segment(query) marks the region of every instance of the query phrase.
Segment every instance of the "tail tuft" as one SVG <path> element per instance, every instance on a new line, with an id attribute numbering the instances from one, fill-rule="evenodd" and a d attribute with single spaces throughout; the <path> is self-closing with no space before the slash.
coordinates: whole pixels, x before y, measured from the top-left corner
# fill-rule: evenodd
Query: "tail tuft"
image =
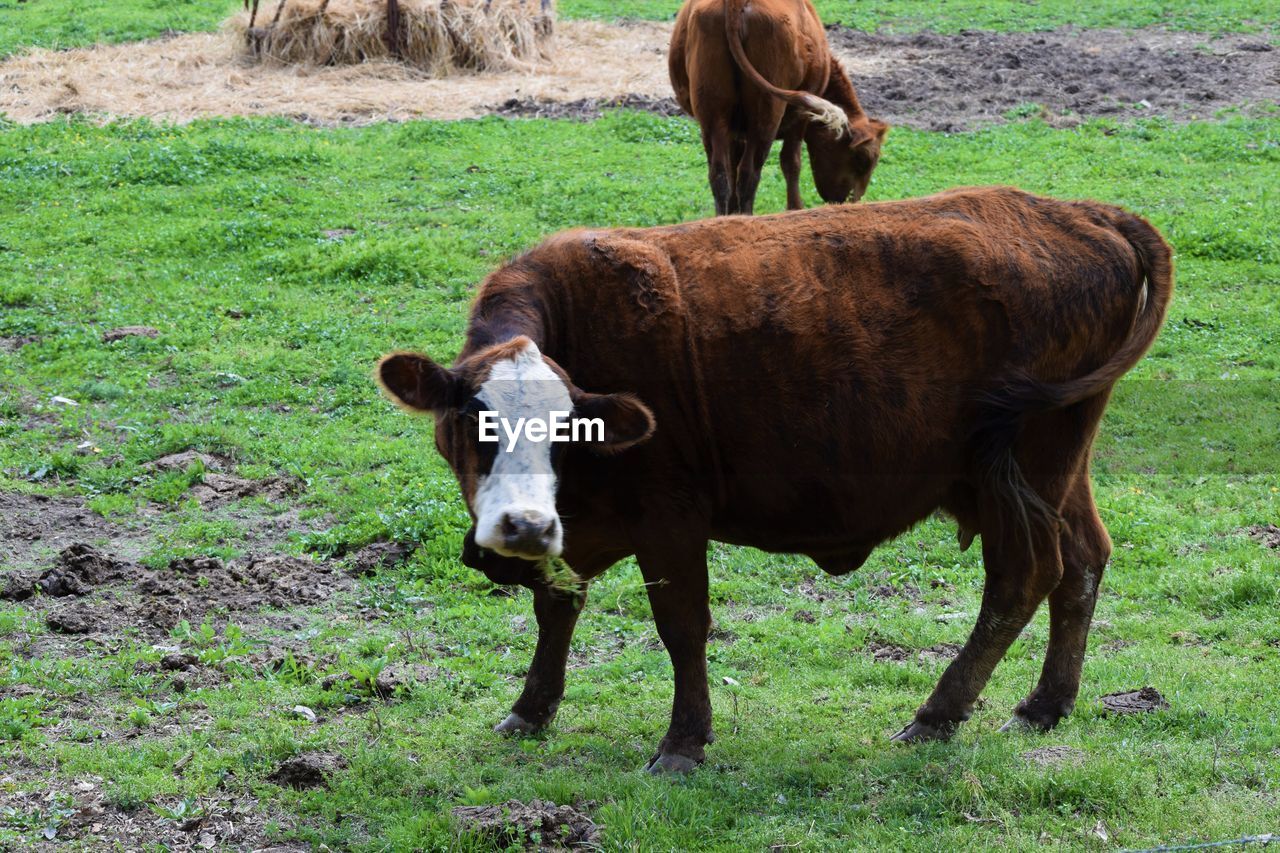
<path id="1" fill-rule="evenodd" d="M 825 127 L 836 137 L 850 131 L 848 118 L 844 111 L 834 104 L 822 98 L 809 94 L 805 94 L 803 101 L 813 121 Z"/>

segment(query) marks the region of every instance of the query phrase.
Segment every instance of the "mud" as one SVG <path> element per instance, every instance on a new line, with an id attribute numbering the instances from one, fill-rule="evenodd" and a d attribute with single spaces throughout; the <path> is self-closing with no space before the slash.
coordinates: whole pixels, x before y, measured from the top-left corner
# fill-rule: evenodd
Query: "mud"
<path id="1" fill-rule="evenodd" d="M 127 326 L 109 330 L 103 333 L 102 338 L 102 343 L 111 343 L 129 337 L 138 337 L 155 338 L 159 336 L 159 330 L 152 327 L 142 326 Z"/>
<path id="2" fill-rule="evenodd" d="M 527 804 L 512 799 L 498 805 L 480 806 L 461 806 L 453 808 L 451 813 L 462 829 L 482 836 L 498 847 L 517 845 L 527 850 L 550 850 L 596 846 L 600 829 L 586 814 L 570 806 L 534 799 Z"/>
<path id="3" fill-rule="evenodd" d="M 336 673 L 325 677 L 321 682 L 321 688 L 329 690 L 339 690 L 354 694 L 366 694 L 371 693 L 381 699 L 389 699 L 404 691 L 411 690 L 414 685 L 429 682 L 441 676 L 441 670 L 427 664 L 391 663 L 374 677 L 372 685 L 358 683 L 354 677 L 348 673 Z"/>
<path id="4" fill-rule="evenodd" d="M 1007 121 L 1009 113 L 1041 115 L 1054 124 L 1070 125 L 1091 117 L 1138 118 L 1159 115 L 1178 120 L 1207 119 L 1226 107 L 1249 105 L 1262 107 L 1280 100 L 1280 51 L 1271 49 L 1265 36 L 1229 36 L 1218 39 L 1201 34 L 1146 30 L 1133 31 L 1064 29 L 1032 33 L 965 32 L 948 36 L 925 33 L 905 36 L 878 35 L 833 26 L 827 34 L 837 54 L 880 66 L 858 69 L 859 62 L 850 61 L 851 75 L 866 111 L 891 123 L 944 131 L 968 129 Z"/>
<path id="5" fill-rule="evenodd" d="M 1271 550 L 1280 550 L 1280 528 L 1273 524 L 1267 524 L 1245 528 L 1243 532 L 1250 538 Z"/>
<path id="6" fill-rule="evenodd" d="M 345 561 L 351 573 L 358 576 L 366 576 L 374 574 L 383 569 L 392 568 L 404 562 L 415 552 L 417 546 L 396 542 L 374 542 L 347 555 Z"/>
<path id="7" fill-rule="evenodd" d="M 0 492 L 0 569 L 30 565 L 42 554 L 54 553 L 74 543 L 110 541 L 114 552 L 130 560 L 141 555 L 141 542 L 146 536 L 127 527 L 110 522 L 88 509 L 80 499 L 53 497 L 37 494 L 28 495 Z"/>
<path id="8" fill-rule="evenodd" d="M 163 570 L 152 571 L 78 542 L 62 551 L 49 569 L 37 576 L 27 571 L 8 574 L 1 589 L 9 600 L 26 600 L 41 592 L 35 608 L 40 611 L 51 598 L 76 598 L 75 603 L 50 606 L 45 615 L 46 623 L 55 632 L 66 634 L 120 634 L 130 630 L 150 634 L 165 633 L 185 619 L 196 625 L 211 615 L 316 604 L 352 587 L 354 582 L 334 565 L 292 556 L 252 557 L 225 562 L 218 557 L 193 557 L 173 559 Z"/>
<path id="9" fill-rule="evenodd" d="M 1066 746 L 1048 746 L 1031 750 L 1022 754 L 1022 758 L 1030 763 L 1043 767 L 1048 767 L 1066 764 L 1079 765 L 1084 761 L 1085 753 L 1081 750 Z"/>
<path id="10" fill-rule="evenodd" d="M 653 113 L 664 116 L 677 116 L 683 113 L 675 98 L 632 93 L 612 97 L 586 98 L 569 101 L 554 101 L 531 98 L 512 98 L 493 108 L 493 114 L 513 118 L 535 118 L 568 119 L 587 121 L 598 119 L 608 110 L 627 109 Z"/>
<path id="11" fill-rule="evenodd" d="M 307 752 L 292 757 L 281 763 L 268 779 L 277 785 L 299 789 L 328 788 L 330 777 L 346 767 L 345 759 L 337 755 L 321 752 Z"/>
<path id="12" fill-rule="evenodd" d="M 60 820 L 50 822 L 52 838 L 37 830 L 27 834 L 21 849 L 39 851 L 82 850 L 130 850 L 153 849 L 176 850 L 252 850 L 261 853 L 302 853 L 312 847 L 290 842 L 273 846 L 272 837 L 291 829 L 293 820 L 285 814 L 265 811 L 261 803 L 249 795 L 215 791 L 200 797 L 198 810 L 185 820 L 173 820 L 149 808 L 125 810 L 113 805 L 107 794 L 111 784 L 98 776 L 80 777 L 74 781 L 42 778 L 34 775 L 26 768 L 11 767 L 0 773 L 0 814 L 30 815 L 58 813 Z M 158 798 L 155 805 L 159 808 L 178 809 L 177 799 Z"/>
<path id="13" fill-rule="evenodd" d="M 1135 691 L 1123 692 L 1105 695 L 1099 700 L 1105 711 L 1116 714 L 1133 714 L 1148 713 L 1172 707 L 1154 687 L 1147 686 Z"/>
<path id="14" fill-rule="evenodd" d="M 912 656 L 910 650 L 904 647 L 892 644 L 885 644 L 871 639 L 866 645 L 864 650 L 872 656 L 876 662 L 905 662 Z"/>
<path id="15" fill-rule="evenodd" d="M 35 336 L 0 336 L 0 352 L 15 353 L 22 349 L 26 345 L 37 342 L 39 338 Z"/>

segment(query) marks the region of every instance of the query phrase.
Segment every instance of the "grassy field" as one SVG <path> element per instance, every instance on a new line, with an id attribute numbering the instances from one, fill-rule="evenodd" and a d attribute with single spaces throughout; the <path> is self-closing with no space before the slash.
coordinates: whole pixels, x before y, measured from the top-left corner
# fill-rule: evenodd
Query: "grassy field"
<path id="1" fill-rule="evenodd" d="M 311 612 L 302 631 L 237 639 L 217 683 L 178 697 L 162 675 L 134 675 L 135 664 L 160 657 L 147 643 L 85 644 L 60 660 L 34 653 L 46 631 L 29 605 L 0 606 L 0 683 L 37 691 L 4 704 L 0 759 L 48 769 L 64 780 L 100 775 L 118 808 L 165 806 L 231 786 L 296 824 L 295 838 L 356 850 L 461 845 L 447 812 L 454 804 L 534 797 L 591 802 L 610 849 L 880 846 L 920 849 L 982 845 L 1139 846 L 1163 840 L 1230 836 L 1280 827 L 1275 781 L 1280 770 L 1280 653 L 1276 555 L 1239 531 L 1280 516 L 1280 477 L 1269 447 L 1277 421 L 1277 197 L 1280 121 L 1240 121 L 1182 126 L 1093 124 L 1065 133 L 1031 122 L 959 137 L 896 130 L 870 193 L 876 200 L 915 195 L 962 183 L 1008 182 L 1056 195 L 1100 197 L 1147 213 L 1178 247 L 1179 295 L 1163 337 L 1114 405 L 1100 450 L 1099 499 L 1117 546 L 1094 631 L 1080 710 L 1048 737 L 994 733 L 1036 675 L 1048 628 L 1042 613 L 999 670 L 976 717 L 950 745 L 895 749 L 884 741 L 925 695 L 944 662 L 920 651 L 963 640 L 980 592 L 978 557 L 956 551 L 951 525 L 933 521 L 879 551 L 859 574 L 833 581 L 802 560 L 716 546 L 712 555 L 716 637 L 710 655 L 719 738 L 706 767 L 686 781 L 651 780 L 636 772 L 664 727 L 671 681 L 635 565 L 618 566 L 596 585 L 577 638 L 566 703 L 549 736 L 516 743 L 489 733 L 515 694 L 534 641 L 527 598 L 486 597 L 487 583 L 455 561 L 466 518 L 423 422 L 408 419 L 376 395 L 367 373 L 383 350 L 412 345 L 445 357 L 456 351 L 471 288 L 493 264 L 556 228 L 580 224 L 651 224 L 704 216 L 710 209 L 695 127 L 684 121 L 623 112 L 593 124 L 494 120 L 318 130 L 280 122 L 221 121 L 181 127 L 65 122 L 0 132 L 0 320 L 0 336 L 37 338 L 0 362 L 0 488 L 83 494 L 98 511 L 156 532 L 144 560 L 159 567 L 174 555 L 241 552 L 235 519 L 211 519 L 178 485 L 141 467 L 160 454 L 190 447 L 232 455 L 248 477 L 283 469 L 306 480 L 306 513 L 323 532 L 290 538 L 287 549 L 322 553 L 382 536 L 422 544 L 409 564 L 363 583 L 357 596 Z M 429 662 L 440 674 L 386 702 L 359 701 L 319 684 L 325 673 L 358 672 L 390 662 Z M 263 781 L 279 758 L 315 747 L 350 761 L 330 792 L 294 792 Z M 1097 696 L 1148 684 L 1164 692 L 1173 709 L 1135 720 L 1102 716 Z M 315 663 L 285 677 L 235 661 L 241 647 L 282 642 Z M 97 695 L 103 742 L 60 720 L 61 696 Z M 1045 744 L 1075 747 L 1082 759 L 1044 769 L 1021 756 Z M 17 843 L 48 815 L 0 816 L 0 839 Z M 105 328 L 151 324 L 161 336 L 101 344 Z M 781 177 L 770 166 L 760 206 L 782 207 Z M 318 727 L 285 713 L 297 703 L 328 716 Z M 876 659 L 884 647 L 904 649 L 905 663 Z M 556 158 L 509 157 L 511 151 L 557 151 Z M 86 438 L 103 451 L 85 458 L 73 449 Z M 54 394 L 80 400 L 76 409 L 49 402 Z"/>
<path id="2" fill-rule="evenodd" d="M 1231 117 L 1195 125 L 1090 123 L 1065 131 L 1031 120 L 964 135 L 893 130 L 867 200 L 910 197 L 961 184 L 1008 183 L 1043 193 L 1118 202 L 1150 217 L 1177 248 L 1178 292 L 1161 340 L 1118 391 L 1099 444 L 1096 491 L 1117 548 L 1101 594 L 1078 710 L 1051 735 L 996 733 L 1038 674 L 1048 629 L 1042 613 L 1010 650 L 972 720 L 950 744 L 898 748 L 886 743 L 928 692 L 975 615 L 982 585 L 978 551 L 958 552 L 953 524 L 934 519 L 876 552 L 859 573 L 831 580 L 803 559 L 713 546 L 710 669 L 718 739 L 705 766 L 684 780 L 654 779 L 638 772 L 666 726 L 672 679 L 635 563 L 619 564 L 595 584 L 574 641 L 566 700 L 548 735 L 512 742 L 489 732 L 516 696 L 536 638 L 528 595 L 504 597 L 456 560 L 467 517 L 423 420 L 410 419 L 379 397 L 368 377 L 379 354 L 407 346 L 447 359 L 458 349 L 473 287 L 496 264 L 560 227 L 663 224 L 711 214 L 702 151 L 690 121 L 618 112 L 594 123 L 486 120 L 322 129 L 282 121 L 204 121 L 181 127 L 68 120 L 25 128 L 0 121 L 0 490 L 77 499 L 130 532 L 142 564 L 163 571 L 173 557 L 252 554 L 249 527 L 262 518 L 294 519 L 272 548 L 321 559 L 382 538 L 418 546 L 413 557 L 319 606 L 298 609 L 292 628 L 237 612 L 157 642 L 140 631 L 69 639 L 45 627 L 46 599 L 0 603 L 0 850 L 68 836 L 75 805 L 66 792 L 93 779 L 110 811 L 176 829 L 207 804 L 234 797 L 269 837 L 341 850 L 488 849 L 491 843 L 458 830 L 451 807 L 537 797 L 580 804 L 601 826 L 606 850 L 1128 848 L 1280 831 L 1280 560 L 1246 530 L 1280 520 L 1280 187 L 1280 120 Z M 1066 3 L 820 2 L 825 17 L 867 27 L 999 28 L 1152 23 L 1219 31 L 1275 24 L 1263 2 L 1070 5 Z M 216 3 L 0 2 L 0 55 L 31 43 L 65 45 L 214 27 L 228 9 Z M 295 500 L 251 499 L 212 513 L 191 496 L 203 472 L 156 473 L 147 462 L 186 448 L 225 455 L 247 479 L 285 473 L 306 484 Z M 284 758 L 315 749 L 345 762 L 327 790 L 294 791 L 267 778 Z M 1100 695 L 1154 685 L 1172 707 L 1132 718 L 1104 715 Z M 668 16 L 676 3 L 564 0 L 562 14 Z M 382 699 L 359 686 L 383 668 L 419 665 L 423 676 Z M 197 656 L 201 667 L 184 692 L 158 667 L 166 645 Z M 767 167 L 757 210 L 781 210 L 784 192 L 775 161 Z M 104 330 L 151 325 L 159 335 L 102 343 Z M 1028 752 L 1061 746 L 1059 760 L 1040 765 Z M 14 566 L 0 541 L 0 585 Z M 289 711 L 298 704 L 315 710 L 317 723 Z"/>
<path id="3" fill-rule="evenodd" d="M 1181 0 L 1173 2 L 1109 0 L 1084 5 L 1066 0 L 1048 0 L 1032 3 L 1010 0 L 814 0 L 825 21 L 870 30 L 912 31 L 924 29 L 953 33 L 962 29 L 1037 30 L 1070 25 L 1080 27 L 1124 27 L 1157 26 L 1210 32 L 1273 29 L 1279 16 L 1270 0 Z M 222 0 L 124 0 L 0 0 L 0 57 L 28 45 L 67 48 L 99 42 L 118 42 L 155 37 L 167 31 L 212 31 L 241 4 Z M 559 17 L 613 20 L 619 18 L 672 19 L 681 4 L 679 0 L 558 0 Z"/>

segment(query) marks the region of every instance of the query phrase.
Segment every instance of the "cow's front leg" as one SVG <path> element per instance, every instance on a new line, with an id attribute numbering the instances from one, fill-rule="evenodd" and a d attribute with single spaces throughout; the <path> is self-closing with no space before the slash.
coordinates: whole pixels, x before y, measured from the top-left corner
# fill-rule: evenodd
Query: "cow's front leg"
<path id="1" fill-rule="evenodd" d="M 576 591 L 561 591 L 545 585 L 533 587 L 534 608 L 539 634 L 536 648 L 522 694 L 515 703 L 509 716 L 495 727 L 495 731 L 507 734 L 533 734 L 545 728 L 554 718 L 564 691 L 566 665 L 572 634 L 586 597 L 585 583 Z"/>
<path id="2" fill-rule="evenodd" d="M 656 754 L 645 767 L 650 772 L 688 772 L 705 759 L 704 746 L 714 741 L 706 661 L 706 642 L 710 627 L 706 557 L 706 540 L 638 556 L 659 634 L 670 655 L 674 671 L 674 694 L 671 722 Z"/>

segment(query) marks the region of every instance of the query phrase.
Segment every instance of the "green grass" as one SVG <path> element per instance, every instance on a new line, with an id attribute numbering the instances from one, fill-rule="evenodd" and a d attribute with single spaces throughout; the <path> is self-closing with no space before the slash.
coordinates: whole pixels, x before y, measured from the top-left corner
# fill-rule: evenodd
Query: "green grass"
<path id="1" fill-rule="evenodd" d="M 1267 0 L 1135 0 L 1112 0 L 1084 5 L 1066 0 L 941 0 L 815 0 L 824 21 L 870 30 L 957 32 L 965 28 L 1017 31 L 1047 29 L 1068 25 L 1080 27 L 1129 27 L 1156 26 L 1212 32 L 1273 28 L 1278 20 L 1275 5 Z M 213 0 L 0 0 L 0 58 L 28 46 L 67 48 L 102 42 L 122 42 L 154 37 L 169 31 L 212 31 L 241 4 Z M 605 19 L 630 18 L 671 20 L 682 3 L 677 0 L 560 0 L 559 17 Z"/>
<path id="2" fill-rule="evenodd" d="M 407 566 L 363 583 L 355 597 L 315 611 L 302 629 L 208 636 L 196 626 L 173 642 L 218 662 L 224 678 L 181 696 L 139 665 L 160 657 L 149 645 L 86 646 L 69 655 L 40 652 L 45 630 L 23 605 L 0 605 L 0 683 L 37 689 L 0 710 L 0 755 L 72 780 L 98 774 L 116 806 L 174 810 L 184 798 L 241 791 L 300 824 L 293 836 L 339 849 L 481 847 L 456 836 L 450 806 L 512 797 L 591 801 L 608 849 L 918 848 L 1142 846 L 1168 840 L 1221 838 L 1279 829 L 1280 722 L 1277 557 L 1237 531 L 1280 517 L 1280 479 L 1272 445 L 1277 421 L 1280 121 L 1237 119 L 1215 124 L 1092 124 L 1062 132 L 1033 121 L 961 136 L 894 130 L 868 199 L 918 195 L 959 184 L 1010 183 L 1049 194 L 1116 201 L 1150 216 L 1178 248 L 1179 288 L 1166 332 L 1118 395 L 1101 439 L 1097 496 L 1118 547 L 1104 587 L 1078 711 L 1051 736 L 995 733 L 1036 677 L 1048 630 L 1043 613 L 1008 654 L 975 717 L 951 744 L 903 748 L 885 742 L 928 692 L 943 664 L 916 660 L 915 650 L 963 639 L 981 593 L 978 555 L 956 551 L 953 526 L 934 520 L 878 551 L 858 574 L 831 581 L 804 560 L 718 546 L 711 551 L 716 637 L 710 659 L 718 734 L 708 765 L 685 781 L 647 779 L 637 772 L 666 726 L 671 680 L 635 564 L 619 565 L 596 584 L 576 638 L 566 701 L 549 736 L 505 741 L 488 732 L 514 698 L 535 642 L 528 597 L 490 598 L 485 581 L 456 562 L 465 519 L 452 478 L 431 448 L 428 426 L 380 400 L 368 376 L 378 355 L 411 346 L 448 359 L 458 348 L 469 296 L 488 269 L 557 228 L 580 225 L 646 225 L 698 218 L 711 211 L 697 129 L 687 121 L 623 112 L 591 124 L 488 120 L 319 130 L 280 121 L 199 122 L 185 127 L 64 122 L 0 131 L 0 337 L 36 336 L 16 354 L 0 350 L 0 490 L 63 490 L 128 523 L 150 502 L 151 566 L 176 553 L 240 553 L 236 525 L 209 518 L 184 496 L 200 471 L 153 476 L 143 463 L 187 446 L 228 454 L 251 476 L 284 469 L 307 481 L 306 512 L 332 526 L 288 547 L 323 551 L 385 535 L 423 545 Z M 371 672 L 384 662 L 430 662 L 440 673 L 382 703 L 320 686 L 323 674 Z M 290 792 L 264 780 L 279 759 L 311 747 L 340 753 L 350 762 L 329 792 Z M 1172 701 L 1170 712 L 1126 720 L 1099 714 L 1098 695 L 1153 683 Z M 1059 743 L 1084 751 L 1082 763 L 1040 769 L 1020 754 Z M 30 840 L 45 815 L 0 815 L 0 845 Z M 266 642 L 292 648 L 297 659 L 275 672 L 243 651 Z M 140 323 L 161 335 L 102 344 L 102 330 Z M 782 179 L 771 162 L 758 206 L 782 208 Z M 876 662 L 865 648 L 870 641 L 911 649 L 907 663 Z M 61 697 L 95 695 L 101 713 L 76 718 Z M 319 726 L 286 713 L 296 703 L 316 709 Z M 86 438 L 102 452 L 77 455 Z"/>

